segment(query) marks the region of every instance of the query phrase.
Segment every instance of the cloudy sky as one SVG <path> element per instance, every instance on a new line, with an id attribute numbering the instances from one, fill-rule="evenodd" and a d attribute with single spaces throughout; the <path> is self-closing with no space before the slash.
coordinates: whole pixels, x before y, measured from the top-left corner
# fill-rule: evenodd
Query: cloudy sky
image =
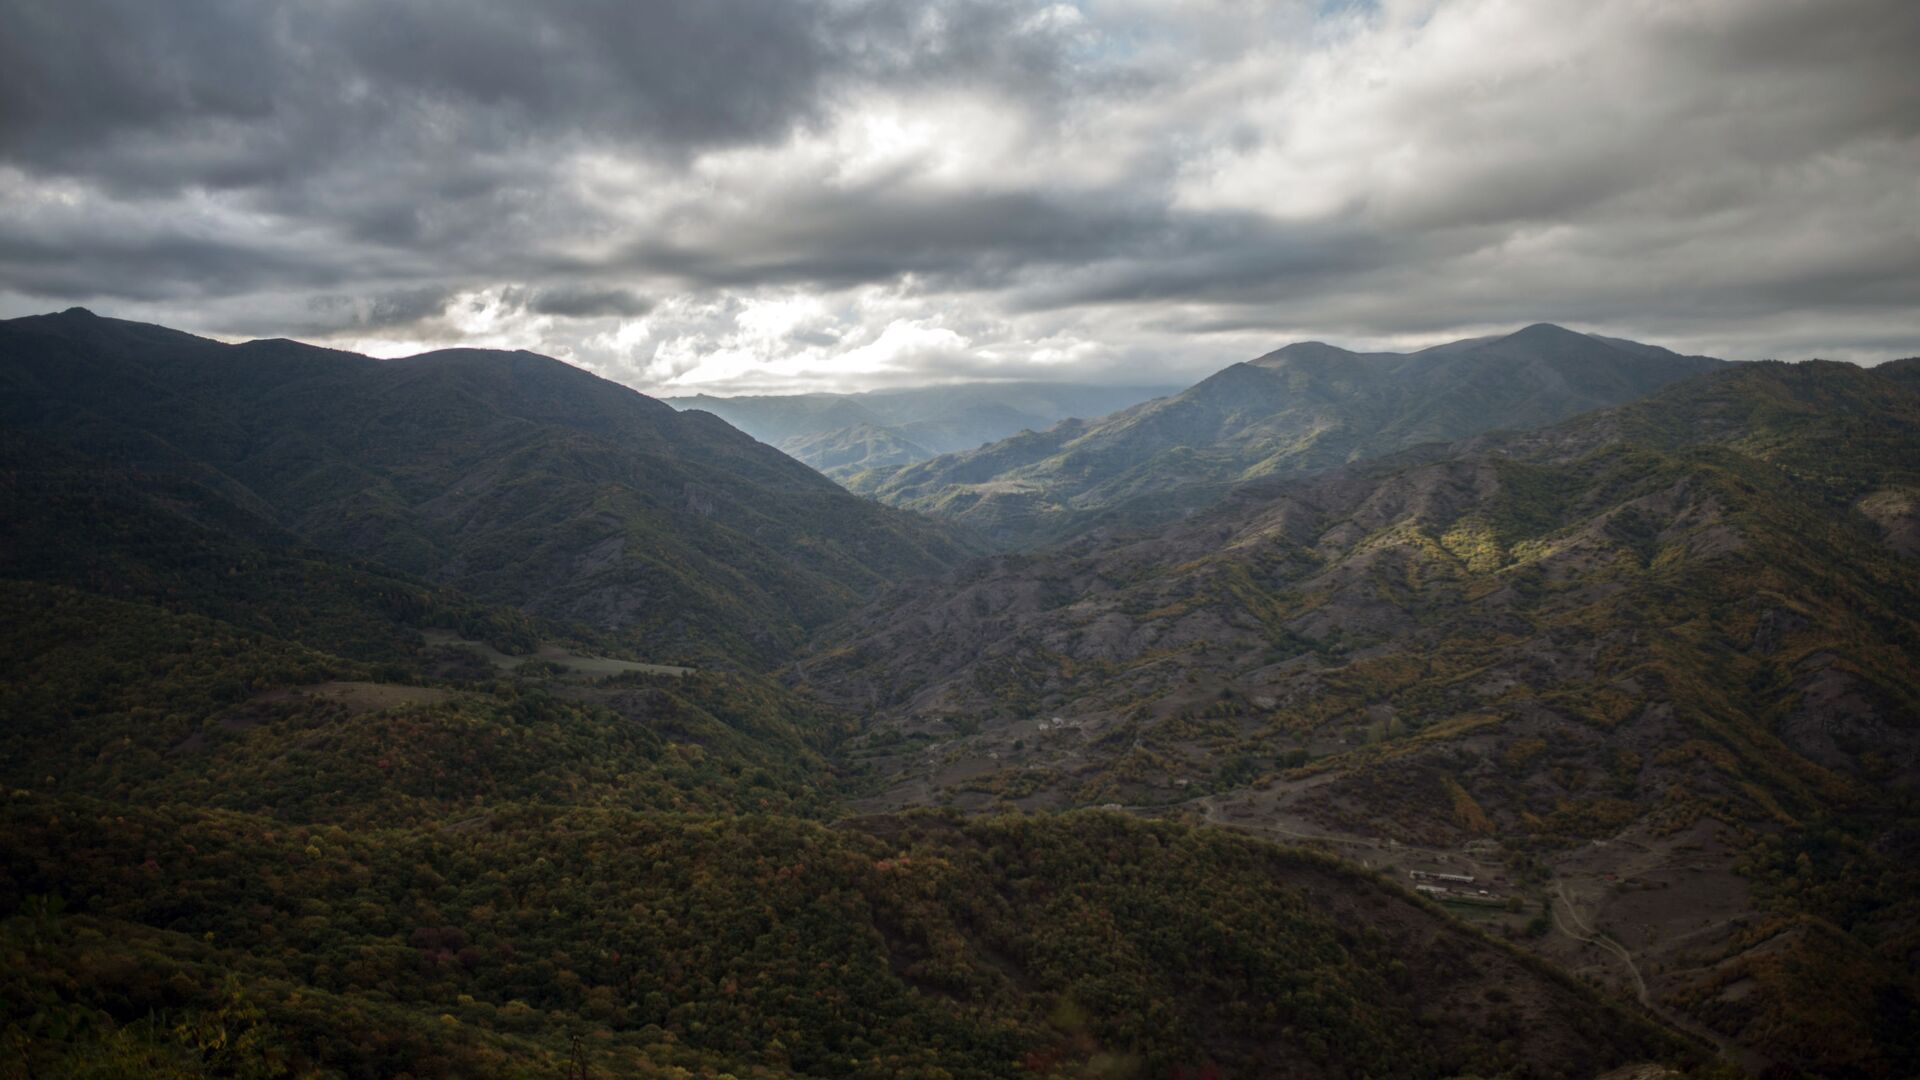
<path id="1" fill-rule="evenodd" d="M 970 379 L 1177 380 L 1307 337 L 1366 347 L 1418 345 L 1545 320 L 1733 358 L 1825 356 L 1869 361 L 1920 353 L 1920 4 L 1911 0 L 1081 0 L 583 0 L 538 4 L 525 0 L 0 0 L 0 316 L 76 306 L 222 337 L 289 336 L 390 356 L 451 344 L 534 348 L 655 393 L 844 389 Z"/>

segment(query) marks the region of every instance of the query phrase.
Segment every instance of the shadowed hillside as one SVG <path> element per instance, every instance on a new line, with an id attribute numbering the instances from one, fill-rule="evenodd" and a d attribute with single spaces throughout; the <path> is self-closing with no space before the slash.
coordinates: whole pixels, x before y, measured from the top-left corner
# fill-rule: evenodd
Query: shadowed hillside
<path id="1" fill-rule="evenodd" d="M 79 310 L 0 324 L 0 419 L 22 439 L 42 441 L 147 484 L 190 485 L 251 520 L 314 548 L 351 555 L 541 617 L 585 624 L 666 656 L 723 655 L 733 663 L 762 664 L 786 654 L 802 635 L 881 583 L 941 569 L 958 554 L 953 541 L 920 521 L 851 497 L 810 470 L 702 413 L 685 414 L 560 362 L 531 354 L 456 350 L 385 362 L 280 340 L 224 345 L 161 328 L 101 319 Z"/>
<path id="2" fill-rule="evenodd" d="M 453 677 L 421 669 L 385 670 L 210 619 L 35 583 L 5 582 L 0 599 L 0 1031 L 10 1062 L 34 1075 L 200 1076 L 587 1075 L 788 1077 L 1265 1076 L 1279 1059 L 1297 1076 L 1504 1074 L 1583 1077 L 1636 1060 L 1699 1061 L 1700 1051 L 1546 965 L 1489 940 L 1390 884 L 1338 861 L 1201 828 L 1096 813 L 1044 819 L 861 818 L 832 827 L 840 786 L 823 758 L 849 730 L 843 718 L 751 678 L 714 674 L 582 677 L 539 666 Z"/>

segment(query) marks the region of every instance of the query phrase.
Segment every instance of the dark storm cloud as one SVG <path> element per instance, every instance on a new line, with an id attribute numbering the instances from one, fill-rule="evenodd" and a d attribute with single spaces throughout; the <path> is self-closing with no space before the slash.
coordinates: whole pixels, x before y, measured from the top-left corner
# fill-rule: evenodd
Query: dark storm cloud
<path id="1" fill-rule="evenodd" d="M 372 292 L 321 294 L 306 301 L 306 317 L 290 327 L 283 322 L 249 320 L 234 328 L 243 333 L 295 333 L 329 335 L 352 331 L 389 331 L 438 326 L 458 304 L 476 304 L 449 287 L 429 286 Z M 637 317 L 653 309 L 653 302 L 624 288 L 564 286 L 514 286 L 501 289 L 492 299 L 506 309 L 536 315 L 550 315 L 568 318 Z M 267 319 L 285 319 L 277 313 L 268 313 Z"/>
<path id="2" fill-rule="evenodd" d="M 308 306 L 315 316 L 310 332 L 331 332 L 350 327 L 378 329 L 411 325 L 444 314 L 455 296 L 444 288 L 424 287 L 361 296 L 332 294 L 313 297 Z"/>
<path id="3" fill-rule="evenodd" d="M 1030 309 L 1199 298 L 1222 303 L 1267 303 L 1282 293 L 1297 295 L 1300 288 L 1338 288 L 1340 283 L 1403 263 L 1439 243 L 1433 237 L 1389 237 L 1377 231 L 1334 223 L 1278 224 L 1243 211 L 1180 215 L 1170 226 L 1142 236 L 1141 247 L 1112 253 L 1127 256 L 1083 266 L 1033 286 L 1022 299 Z"/>
<path id="4" fill-rule="evenodd" d="M 281 250 L 232 239 L 215 239 L 162 228 L 150 232 L 119 235 L 111 233 L 0 236 L 0 278 L 9 288 L 36 297 L 104 296 L 136 300 L 180 300 L 245 291 L 265 279 L 292 286 L 323 287 L 336 284 L 352 272 L 346 267 L 331 265 L 307 252 Z"/>
<path id="5" fill-rule="evenodd" d="M 613 288 L 586 288 L 561 286 L 533 290 L 527 300 L 526 309 L 532 313 L 570 317 L 618 316 L 633 317 L 644 315 L 654 307 L 652 302 L 628 290 Z"/>
<path id="6" fill-rule="evenodd" d="M 301 333 L 397 348 L 471 340 L 545 349 L 639 382 L 701 378 L 802 385 L 818 371 L 876 383 L 937 371 L 1095 375 L 1148 357 L 1191 373 L 1297 334 L 1385 344 L 1549 318 L 1743 355 L 1811 350 L 1876 355 L 1920 326 L 1911 298 L 1920 293 L 1920 6 L 1904 0 L 1610 0 L 1397 0 L 1365 5 L 1114 0 L 1082 7 L 1045 0 L 581 0 L 533 5 L 507 0 L 202 0 L 189 6 L 114 0 L 0 0 L 0 303 L 10 312 L 85 302 L 213 333 Z"/>
<path id="7" fill-rule="evenodd" d="M 366 245 L 453 258 L 452 274 L 469 276 L 477 263 L 511 275 L 531 233 L 548 236 L 595 227 L 549 174 L 557 154 L 586 149 L 672 162 L 702 148 L 770 141 L 815 122 L 838 87 L 986 82 L 1038 103 L 1058 93 L 1058 58 L 1043 37 L 1016 32 L 1026 4 L 963 1 L 934 9 L 904 0 L 762 2 L 758 0 L 592 0 L 540 5 L 462 0 L 368 0 L 330 4 L 211 2 L 187 10 L 135 0 L 6 1 L 0 4 L 0 161 L 35 175 L 84 183 L 109 196 L 152 200 L 199 189 L 239 191 L 250 211 L 327 224 L 333 245 Z M 64 235 L 57 246 L 0 237 L 0 255 L 39 266 L 11 282 L 38 295 L 87 285 L 93 295 L 145 299 L 184 291 L 159 279 L 230 289 L 240 278 L 295 287 L 335 281 L 333 252 L 315 242 L 311 267 L 288 266 L 236 238 L 190 237 L 169 226 L 150 237 Z M 822 260 L 823 281 L 885 278 L 901 267 L 867 254 L 840 268 Z M 791 279 L 810 258 L 770 250 L 758 257 L 772 280 Z M 717 263 L 727 252 L 680 255 L 663 248 L 659 269 Z M 744 281 L 747 271 L 716 269 L 695 275 L 714 281 Z M 816 241 L 835 241 L 814 224 Z"/>
<path id="8" fill-rule="evenodd" d="M 1013 32 L 1018 5 L 962 2 L 934 10 L 903 0 L 839 3 L 826 0 L 581 0 L 533 5 L 509 0 L 353 0 L 328 4 L 216 0 L 185 7 L 137 0 L 8 0 L 0 9 L 7 32 L 0 38 L 0 158 L 30 169 L 83 174 L 114 185 L 243 187 L 298 180 L 296 171 L 344 152 L 428 153 L 452 158 L 581 136 L 658 154 L 773 137 L 819 117 L 824 95 L 845 80 L 991 79 L 1042 93 L 1053 75 L 1054 57 L 1044 45 Z"/>
<path id="9" fill-rule="evenodd" d="M 949 193 L 894 188 L 813 194 L 766 206 L 764 216 L 749 222 L 720 222 L 693 244 L 679 245 L 645 239 L 621 254 L 612 265 L 672 274 L 702 286 L 745 286 L 761 284 L 844 286 L 892 279 L 904 273 L 923 275 L 950 286 L 972 288 L 1003 284 L 1037 262 L 1083 262 L 1140 246 L 1169 227 L 1163 208 L 1100 199 L 1076 204 L 1039 192 Z"/>

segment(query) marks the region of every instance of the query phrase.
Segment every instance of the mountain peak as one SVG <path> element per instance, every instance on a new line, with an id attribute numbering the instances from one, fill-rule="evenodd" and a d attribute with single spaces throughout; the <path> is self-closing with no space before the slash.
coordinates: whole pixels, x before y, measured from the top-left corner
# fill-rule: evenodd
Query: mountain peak
<path id="1" fill-rule="evenodd" d="M 1292 343 L 1248 362 L 1255 366 L 1276 366 L 1291 362 L 1310 361 L 1341 360 L 1353 358 L 1360 355 L 1350 350 L 1317 340 Z"/>
<path id="2" fill-rule="evenodd" d="M 1572 339 L 1588 342 L 1597 340 L 1588 335 L 1580 333 L 1552 323 L 1540 322 L 1525 327 L 1501 340 L 1516 343 L 1540 343 L 1558 340 L 1562 341 Z"/>
<path id="3" fill-rule="evenodd" d="M 150 349 L 157 346 L 176 346 L 186 343 L 219 344 L 185 332 L 162 326 L 100 315 L 85 307 L 75 306 L 63 310 L 0 320 L 0 327 L 29 334 L 50 336 L 102 346 L 112 342 L 119 348 Z"/>

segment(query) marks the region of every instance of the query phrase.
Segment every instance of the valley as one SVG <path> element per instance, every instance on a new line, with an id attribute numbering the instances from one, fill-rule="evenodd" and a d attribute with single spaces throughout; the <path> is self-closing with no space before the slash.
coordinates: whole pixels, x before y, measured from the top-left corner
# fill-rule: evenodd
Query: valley
<path id="1" fill-rule="evenodd" d="M 662 399 L 676 409 L 708 411 L 759 440 L 780 449 L 837 481 L 862 484 L 870 474 L 980 447 L 1031 430 L 1044 430 L 1070 418 L 1100 416 L 1180 391 L 1180 386 L 1100 386 L 1023 382 L 981 384 L 873 391 L 860 394 L 816 394 L 715 397 L 703 395 Z"/>
<path id="2" fill-rule="evenodd" d="M 1920 184 L 1920 4 L 1910 0 L 1207 0 L 228 0 L 0 0 L 0 1080 L 1920 1080 Z"/>
<path id="3" fill-rule="evenodd" d="M 1920 581 L 1911 546 L 1920 481 L 1920 364 L 1728 363 L 1543 326 L 1404 356 L 1295 346 L 1146 404 L 903 467 L 997 491 L 1094 492 L 1059 519 L 881 506 L 700 411 L 678 412 L 545 357 L 472 351 L 380 362 L 284 342 L 221 343 L 70 311 L 0 324 L 0 542 L 0 953 L 7 1045 L 40 1071 L 242 1075 L 1117 1076 L 1296 1076 L 1904 1075 L 1918 1061 L 1913 786 L 1920 773 Z M 1079 433 L 1103 433 L 1022 478 L 967 469 Z M 1464 377 L 1467 395 L 1519 395 L 1475 410 L 1433 388 Z"/>
<path id="4" fill-rule="evenodd" d="M 1294 842 L 1310 838 L 1394 873 L 1466 864 L 1477 879 L 1515 882 L 1502 932 L 1636 997 L 1760 1066 L 1783 1045 L 1756 1033 L 1795 991 L 1763 974 L 1819 928 L 1795 924 L 1752 885 L 1754 851 L 1819 819 L 1867 817 L 1897 843 L 1915 751 L 1913 650 L 1920 599 L 1898 526 L 1857 509 L 1834 521 L 1828 508 L 1886 505 L 1916 482 L 1920 403 L 1893 378 L 1841 365 L 1749 365 L 1682 383 L 1635 403 L 1520 435 L 1490 435 L 1288 480 L 1245 485 L 1191 522 L 1143 534 L 1092 535 L 1052 551 L 977 562 L 938 588 L 902 589 L 794 666 L 794 677 L 878 721 L 858 751 L 875 784 L 867 806 L 937 803 L 978 811 L 1096 805 L 1215 822 Z M 1883 953 L 1877 986 L 1897 986 L 1907 965 L 1899 946 Z M 1892 896 L 1876 916 L 1903 943 L 1913 925 Z M 1860 1039 L 1884 1016 L 1872 1005 L 1850 1018 Z M 1858 449 L 1838 461 L 1826 453 L 1837 442 Z M 885 677 L 867 677 L 869 658 L 883 658 Z"/>

